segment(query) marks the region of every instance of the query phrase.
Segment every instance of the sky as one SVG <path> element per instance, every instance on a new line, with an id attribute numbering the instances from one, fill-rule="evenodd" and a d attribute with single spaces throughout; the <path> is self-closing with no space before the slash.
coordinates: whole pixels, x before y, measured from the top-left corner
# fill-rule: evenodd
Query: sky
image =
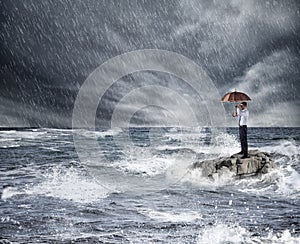
<path id="1" fill-rule="evenodd" d="M 174 52 L 184 56 L 199 65 L 207 74 L 221 96 L 213 99 L 217 102 L 227 92 L 236 90 L 246 92 L 253 100 L 249 103 L 250 118 L 248 126 L 300 126 L 300 68 L 300 2 L 296 0 L 275 1 L 233 0 L 192 0 L 186 1 L 140 0 L 104 1 L 92 0 L 85 1 L 73 0 L 44 1 L 24 0 L 1 0 L 0 5 L 0 127 L 43 127 L 70 128 L 72 124 L 72 114 L 77 95 L 85 81 L 100 65 L 117 56 L 131 51 L 145 49 L 159 49 Z M 149 85 L 157 85 L 166 87 L 180 94 L 192 103 L 200 105 L 196 116 L 203 118 L 212 110 L 194 98 L 195 92 L 182 80 L 174 75 L 153 71 L 143 71 L 126 75 L 114 83 L 100 100 L 97 112 L 96 123 L 100 126 L 109 126 L 115 109 L 121 109 L 125 114 L 132 109 L 129 98 L 126 104 L 120 102 L 133 90 Z M 149 119 L 159 123 L 172 117 L 164 108 L 163 99 L 160 107 L 149 107 L 136 112 L 131 123 L 145 125 Z M 224 104 L 227 119 L 223 126 L 235 126 L 236 122 L 231 116 L 233 104 Z M 176 112 L 182 113 L 186 104 L 180 103 Z M 203 125 L 207 123 L 207 119 L 202 119 Z"/>

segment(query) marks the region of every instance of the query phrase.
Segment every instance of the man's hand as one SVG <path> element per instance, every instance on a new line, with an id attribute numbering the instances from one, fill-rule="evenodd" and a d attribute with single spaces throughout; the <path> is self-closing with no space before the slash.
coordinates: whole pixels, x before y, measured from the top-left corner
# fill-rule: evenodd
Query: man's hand
<path id="1" fill-rule="evenodd" d="M 237 112 L 235 110 L 232 114 L 233 117 L 237 117 Z"/>

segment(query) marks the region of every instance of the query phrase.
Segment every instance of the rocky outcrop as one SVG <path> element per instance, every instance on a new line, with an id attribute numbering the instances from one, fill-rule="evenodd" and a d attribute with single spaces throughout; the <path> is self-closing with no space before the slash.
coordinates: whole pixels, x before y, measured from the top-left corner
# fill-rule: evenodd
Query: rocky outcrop
<path id="1" fill-rule="evenodd" d="M 237 176 L 247 176 L 267 173 L 275 167 L 275 162 L 271 158 L 269 152 L 262 152 L 258 150 L 248 150 L 249 158 L 241 159 L 242 155 L 234 154 L 229 157 L 222 157 L 210 160 L 207 160 L 199 162 L 195 162 L 192 167 L 195 168 L 201 168 L 203 176 L 210 177 L 214 174 L 219 172 L 225 169 L 229 169 L 232 172 Z"/>

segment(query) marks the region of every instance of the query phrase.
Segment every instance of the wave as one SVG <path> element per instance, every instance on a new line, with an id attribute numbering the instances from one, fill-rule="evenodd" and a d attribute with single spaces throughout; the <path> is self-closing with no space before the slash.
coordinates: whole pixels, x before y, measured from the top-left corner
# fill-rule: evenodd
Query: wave
<path id="1" fill-rule="evenodd" d="M 0 137 L 10 138 L 21 139 L 34 139 L 48 133 L 45 131 L 22 131 L 10 130 L 8 131 L 0 131 Z"/>
<path id="2" fill-rule="evenodd" d="M 124 160 L 117 162 L 116 162 L 112 165 L 117 169 L 129 174 L 145 176 L 153 176 L 157 175 L 164 174 L 168 168 L 169 167 L 173 164 L 173 160 L 166 158 L 153 157 L 149 158 L 144 158 L 133 160 Z"/>
<path id="3" fill-rule="evenodd" d="M 252 194 L 260 194 L 264 195 L 266 194 L 273 195 L 274 193 L 279 196 L 283 196 L 289 198 L 295 198 L 299 197 L 300 193 L 300 175 L 292 166 L 288 165 L 282 165 L 268 173 L 258 176 L 242 178 L 236 177 L 234 173 L 229 171 L 227 168 L 223 170 L 218 173 L 213 174 L 212 178 L 203 177 L 202 172 L 199 168 L 190 170 L 180 181 L 184 183 L 188 183 L 201 188 L 208 189 L 217 189 L 221 187 L 227 187 L 242 192 Z"/>
<path id="4" fill-rule="evenodd" d="M 12 144 L 8 145 L 0 145 L 0 148 L 17 148 L 21 146 L 20 144 Z"/>
<path id="5" fill-rule="evenodd" d="M 240 180 L 235 182 L 235 185 L 239 187 L 238 191 L 249 193 L 264 194 L 268 193 L 270 194 L 275 193 L 280 196 L 283 196 L 289 198 L 295 198 L 299 197 L 300 191 L 300 174 L 294 169 L 289 165 L 287 166 L 280 166 L 269 173 L 261 176 L 261 178 L 253 178 Z"/>
<path id="6" fill-rule="evenodd" d="M 296 141 L 292 139 L 288 140 L 281 140 L 275 144 L 268 146 L 266 146 L 262 147 L 262 151 L 263 150 L 273 153 L 278 156 L 282 155 L 286 156 L 290 159 L 299 161 L 300 152 L 299 147 L 299 145 L 297 145 Z"/>
<path id="7" fill-rule="evenodd" d="M 169 130 L 169 133 L 165 133 L 164 135 L 164 139 L 167 141 L 172 142 L 176 141 L 181 142 L 185 142 L 200 141 L 206 138 L 207 136 L 207 135 L 204 130 L 195 129 L 195 131 L 191 131 L 191 129 L 188 131 L 181 130 L 177 129 L 179 130 Z"/>
<path id="8" fill-rule="evenodd" d="M 145 179 L 153 178 L 153 182 L 159 179 L 164 186 L 175 183 L 192 184 L 199 187 L 214 189 L 225 186 L 232 187 L 239 191 L 243 191 L 249 193 L 264 193 L 271 194 L 275 192 L 276 194 L 289 197 L 295 197 L 299 195 L 300 176 L 294 166 L 290 164 L 291 158 L 295 158 L 295 154 L 299 154 L 297 150 L 298 146 L 292 141 L 283 141 L 272 147 L 257 148 L 262 151 L 266 151 L 271 153 L 276 152 L 275 157 L 278 167 L 270 173 L 250 178 L 239 178 L 233 173 L 228 170 L 224 170 L 218 173 L 214 174 L 212 178 L 202 177 L 201 168 L 191 169 L 190 166 L 201 153 L 201 160 L 223 156 L 227 156 L 237 152 L 240 148 L 239 142 L 236 136 L 225 133 L 220 133 L 212 140 L 212 144 L 196 148 L 197 144 L 193 146 L 161 145 L 153 147 L 132 147 L 123 145 L 122 151 L 123 153 L 121 159 L 104 163 L 101 167 L 109 167 L 112 171 L 112 178 L 114 174 L 113 170 L 121 172 L 121 180 L 126 180 L 130 187 L 131 182 L 142 186 Z M 105 170 L 101 177 L 101 168 L 100 173 L 96 178 L 104 178 Z M 119 178 L 120 174 L 117 173 L 114 175 Z M 130 177 L 135 178 L 134 180 L 130 181 Z M 152 183 L 149 180 L 148 185 Z M 92 167 L 91 171 L 95 170 Z"/>
<path id="9" fill-rule="evenodd" d="M 177 211 L 168 211 L 170 212 L 162 211 L 158 211 L 151 209 L 139 209 L 138 212 L 152 219 L 156 220 L 160 222 L 193 222 L 199 219 L 201 219 L 201 215 L 198 212 L 189 210 L 177 213 L 179 212 Z"/>
<path id="10" fill-rule="evenodd" d="M 20 191 L 19 189 L 14 187 L 13 187 L 10 186 L 6 187 L 2 190 L 1 199 L 5 201 L 8 199 L 9 199 L 17 195 L 21 195 L 24 194 L 24 191 Z"/>
<path id="11" fill-rule="evenodd" d="M 28 144 L 28 142 L 31 143 L 34 141 L 43 137 L 48 133 L 44 131 L 22 131 L 12 130 L 8 130 L 6 131 L 0 131 L 0 148 L 16 148 Z"/>
<path id="12" fill-rule="evenodd" d="M 235 174 L 227 169 L 225 169 L 219 172 L 212 175 L 212 178 L 205 177 L 202 175 L 202 171 L 199 167 L 195 169 L 189 169 L 182 179 L 179 180 L 183 183 L 189 183 L 193 185 L 201 188 L 216 189 L 220 187 L 234 185 L 235 181 L 236 181 Z"/>
<path id="13" fill-rule="evenodd" d="M 299 146 L 292 140 L 283 140 L 272 146 L 267 146 L 260 148 L 255 148 L 262 151 L 266 151 L 272 154 L 278 167 L 268 173 L 259 176 L 243 178 L 236 177 L 234 173 L 226 169 L 214 174 L 211 178 L 203 177 L 202 174 L 201 168 L 190 169 L 186 168 L 186 173 L 183 178 L 178 178 L 179 181 L 203 188 L 215 189 L 226 186 L 229 187 L 234 187 L 236 190 L 253 194 L 271 194 L 276 193 L 277 195 L 292 198 L 298 197 L 300 193 L 300 175 L 298 170 L 299 160 Z M 236 150 L 239 146 L 236 137 L 224 134 L 220 134 L 216 141 L 219 142 L 215 145 L 211 145 L 212 148 L 220 148 L 219 155 L 223 156 Z M 176 177 L 176 171 L 182 171 L 182 168 L 174 169 L 173 167 L 173 171 L 169 173 L 168 177 Z M 214 151 L 214 149 L 210 149 L 210 151 Z M 210 157 L 214 158 L 215 156 Z"/>
<path id="14" fill-rule="evenodd" d="M 211 153 L 218 154 L 219 157 L 224 156 L 229 156 L 240 151 L 240 143 L 237 138 L 237 136 L 222 132 L 223 133 L 219 133 L 216 137 L 212 139 L 212 142 L 210 150 Z"/>
<path id="15" fill-rule="evenodd" d="M 73 133 L 89 138 L 104 138 L 108 136 L 115 136 L 121 133 L 122 131 L 122 129 L 120 128 L 113 128 L 115 129 L 111 129 L 104 131 L 94 131 L 86 129 L 77 129 L 73 130 Z"/>
<path id="16" fill-rule="evenodd" d="M 61 150 L 55 147 L 47 147 L 43 146 L 38 148 L 42 149 L 55 152 L 60 152 Z"/>
<path id="17" fill-rule="evenodd" d="M 80 169 L 71 167 L 71 168 L 54 167 L 45 174 L 44 175 L 43 180 L 39 183 L 31 185 L 28 185 L 24 188 L 8 187 L 3 190 L 2 195 L 2 200 L 6 200 L 17 195 L 32 195 L 37 196 L 39 195 L 49 197 L 57 198 L 63 200 L 67 200 L 79 203 L 89 203 L 97 201 L 107 197 L 111 192 L 117 192 L 113 187 L 105 184 L 102 184 L 87 175 L 82 173 Z"/>
<path id="18" fill-rule="evenodd" d="M 9 148 L 20 147 L 19 140 L 17 140 L 17 139 L 5 136 L 7 134 L 4 134 L 4 135 L 0 133 L 0 148 Z"/>
<path id="19" fill-rule="evenodd" d="M 288 243 L 292 244 L 293 243 L 300 243 L 300 236 L 292 236 L 291 230 L 285 230 L 281 233 L 274 233 L 270 230 L 266 236 L 260 236 L 252 235 L 255 233 L 250 232 L 244 228 L 238 225 L 229 225 L 222 223 L 218 223 L 212 226 L 208 226 L 201 230 L 199 236 L 198 234 L 197 243 L 201 244 L 204 243 L 210 244 L 235 243 L 257 243 L 261 244 L 266 243 L 276 243 L 281 244 Z"/>
<path id="20" fill-rule="evenodd" d="M 0 135 L 3 134 L 12 134 L 18 132 L 15 130 L 0 130 Z"/>

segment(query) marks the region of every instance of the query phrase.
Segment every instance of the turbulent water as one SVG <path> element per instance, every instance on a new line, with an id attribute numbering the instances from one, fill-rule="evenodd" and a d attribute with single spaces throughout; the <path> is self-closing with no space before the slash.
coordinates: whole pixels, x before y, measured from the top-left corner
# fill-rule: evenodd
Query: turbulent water
<path id="1" fill-rule="evenodd" d="M 87 130 L 45 129 L 1 129 L 0 134 L 0 182 L 1 186 L 0 237 L 12 242 L 23 243 L 87 242 L 92 243 L 147 243 L 151 242 L 174 243 L 300 243 L 300 185 L 299 142 L 300 128 L 249 128 L 248 137 L 250 150 L 256 148 L 271 153 L 278 166 L 274 171 L 265 175 L 249 178 L 236 178 L 230 172 L 214 175 L 212 179 L 202 178 L 200 169 L 191 169 L 190 165 L 195 161 L 235 153 L 240 150 L 237 135 L 237 127 L 213 131 L 208 128 L 139 128 L 91 131 Z M 98 148 L 91 148 L 79 158 L 73 140 L 75 134 L 81 144 L 88 144 L 89 140 L 97 140 Z"/>

